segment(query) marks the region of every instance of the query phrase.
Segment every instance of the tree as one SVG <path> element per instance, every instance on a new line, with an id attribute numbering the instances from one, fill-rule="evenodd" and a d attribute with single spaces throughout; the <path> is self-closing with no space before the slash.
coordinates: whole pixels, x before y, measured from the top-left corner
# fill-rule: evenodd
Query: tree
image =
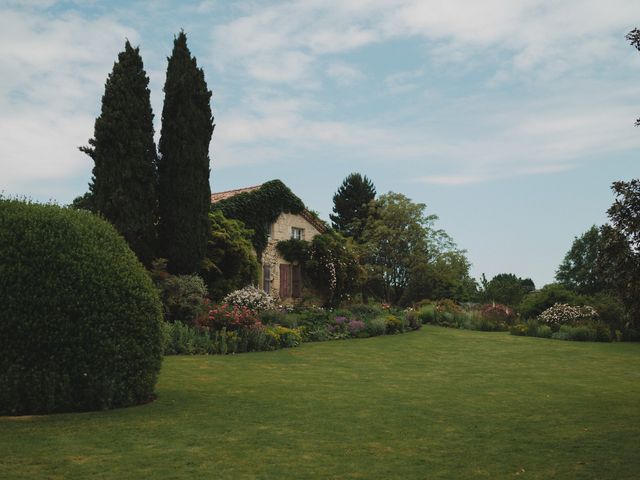
<path id="1" fill-rule="evenodd" d="M 516 306 L 520 304 L 525 295 L 535 290 L 535 286 L 532 280 L 528 278 L 524 279 L 520 278 L 513 274 L 507 273 L 502 273 L 495 276 L 488 282 L 484 284 L 483 298 L 487 301 L 491 301 L 511 306 Z"/>
<path id="2" fill-rule="evenodd" d="M 413 202 L 402 194 L 389 192 L 370 203 L 370 216 L 364 227 L 361 239 L 365 253 L 365 274 L 379 278 L 382 289 L 382 293 L 386 301 L 396 303 L 402 298 L 404 291 L 410 282 L 412 269 L 420 264 L 432 261 L 436 253 L 453 249 L 454 243 L 444 231 L 432 229 L 437 216 L 424 214 L 425 204 Z"/>
<path id="3" fill-rule="evenodd" d="M 599 228 L 595 225 L 579 237 L 576 237 L 570 249 L 565 256 L 556 273 L 556 280 L 562 285 L 581 294 L 592 295 L 605 290 L 608 288 L 606 276 L 601 276 L 601 268 L 599 268 L 598 261 L 603 245 L 603 238 Z"/>
<path id="4" fill-rule="evenodd" d="M 608 273 L 610 280 L 616 291 L 620 296 L 637 328 L 640 324 L 640 179 L 634 179 L 628 182 L 619 181 L 613 183 L 612 188 L 616 195 L 616 200 L 607 212 L 612 224 L 601 227 L 600 232 L 602 236 L 603 245 L 599 261 L 599 268 Z"/>
<path id="5" fill-rule="evenodd" d="M 639 51 L 640 51 L 640 30 L 636 28 L 635 28 L 629 32 L 626 37 L 626 38 L 630 43 L 630 44 L 634 47 Z M 640 118 L 636 120 L 636 126 L 640 126 Z"/>
<path id="6" fill-rule="evenodd" d="M 450 299 L 462 302 L 472 301 L 477 296 L 478 284 L 468 273 L 471 265 L 466 256 L 466 251 L 454 249 L 447 251 L 437 251 L 430 255 L 430 260 L 416 263 L 410 271 L 410 281 L 400 301 L 403 306 L 425 299 Z"/>
<path id="7" fill-rule="evenodd" d="M 89 140 L 90 146 L 79 148 L 92 158 L 95 164 L 89 193 L 73 202 L 81 208 L 89 208 L 101 214 L 116 227 L 142 262 L 148 267 L 155 254 L 157 205 L 157 194 L 156 149 L 154 141 L 153 116 L 150 101 L 149 83 L 138 48 L 134 49 L 127 40 L 124 51 L 120 53 L 106 82 L 101 112 L 95 123 L 94 138 Z"/>
<path id="8" fill-rule="evenodd" d="M 344 180 L 333 197 L 333 201 L 334 205 L 333 210 L 334 214 L 330 214 L 333 228 L 345 236 L 352 237 L 357 240 L 360 238 L 369 213 L 368 208 L 370 202 L 375 198 L 376 192 L 374 185 L 368 178 L 357 173 L 351 173 Z"/>
<path id="9" fill-rule="evenodd" d="M 245 228 L 242 222 L 225 218 L 221 210 L 214 210 L 210 215 L 210 232 L 204 264 L 201 274 L 207 285 L 210 297 L 215 300 L 219 300 L 229 293 L 255 283 L 258 278 L 259 265 L 251 241 L 253 232 Z"/>
<path id="10" fill-rule="evenodd" d="M 207 87 L 202 69 L 198 68 L 196 60 L 189 51 L 185 33 L 181 32 L 174 40 L 172 55 L 168 59 L 161 133 L 159 145 L 160 157 L 158 161 L 159 187 L 159 225 L 158 230 L 160 255 L 168 260 L 167 268 L 172 273 L 192 273 L 199 270 L 206 252 L 209 229 L 208 215 L 211 203 L 211 196 L 209 180 L 209 146 L 214 127 L 210 104 L 211 92 Z"/>

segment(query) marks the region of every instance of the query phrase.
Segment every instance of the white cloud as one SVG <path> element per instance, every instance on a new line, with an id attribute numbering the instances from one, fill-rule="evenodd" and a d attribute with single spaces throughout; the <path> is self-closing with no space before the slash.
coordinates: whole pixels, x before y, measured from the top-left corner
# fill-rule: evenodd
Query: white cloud
<path id="1" fill-rule="evenodd" d="M 66 13 L 52 18 L 46 13 L 37 14 L 16 9 L 5 9 L 0 16 L 0 56 L 3 60 L 0 79 L 0 170 L 2 174 L 0 188 L 16 193 L 31 193 L 29 186 L 38 182 L 63 180 L 90 171 L 90 160 L 76 148 L 87 143 L 93 132 L 93 125 L 107 75 L 124 44 L 125 36 L 135 42 L 137 33 L 108 17 L 91 20 L 74 13 Z M 52 188 L 50 195 L 57 196 Z"/>
<path id="2" fill-rule="evenodd" d="M 340 84 L 345 85 L 350 85 L 364 79 L 364 74 L 360 70 L 353 66 L 340 62 L 329 64 L 327 71 L 327 75 L 335 80 Z"/>

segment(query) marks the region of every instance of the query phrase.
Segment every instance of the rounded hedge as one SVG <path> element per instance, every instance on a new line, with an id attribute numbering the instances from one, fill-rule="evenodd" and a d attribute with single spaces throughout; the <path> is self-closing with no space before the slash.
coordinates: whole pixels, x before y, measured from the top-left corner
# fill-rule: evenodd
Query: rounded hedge
<path id="1" fill-rule="evenodd" d="M 151 399 L 162 361 L 161 321 L 162 316 L 159 298 L 146 271 L 124 240 L 109 223 L 91 213 L 54 206 L 0 199 L 0 414 L 11 415 L 106 409 L 142 403 Z"/>

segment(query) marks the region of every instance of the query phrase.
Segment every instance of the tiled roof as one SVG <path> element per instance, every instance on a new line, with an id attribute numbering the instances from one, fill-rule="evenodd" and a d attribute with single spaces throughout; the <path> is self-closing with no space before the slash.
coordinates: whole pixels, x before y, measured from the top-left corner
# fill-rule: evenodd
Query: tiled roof
<path id="1" fill-rule="evenodd" d="M 213 193 L 211 195 L 211 203 L 215 203 L 219 201 L 227 199 L 241 193 L 249 192 L 257 189 L 262 185 L 253 186 L 226 191 Z"/>

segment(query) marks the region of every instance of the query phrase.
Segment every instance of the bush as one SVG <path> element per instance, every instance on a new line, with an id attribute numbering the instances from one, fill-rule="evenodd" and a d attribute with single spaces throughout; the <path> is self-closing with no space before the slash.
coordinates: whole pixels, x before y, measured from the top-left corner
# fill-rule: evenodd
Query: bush
<path id="1" fill-rule="evenodd" d="M 394 315 L 388 315 L 385 317 L 386 333 L 390 334 L 403 333 L 403 323 L 401 319 Z"/>
<path id="2" fill-rule="evenodd" d="M 565 304 L 561 304 L 557 303 L 544 311 L 538 316 L 538 321 L 543 323 L 550 327 L 553 331 L 557 331 L 563 325 L 576 325 L 594 320 L 598 317 L 597 313 L 592 307 L 588 306 L 576 307 Z"/>
<path id="3" fill-rule="evenodd" d="M 275 306 L 275 299 L 272 297 L 263 290 L 253 286 L 248 286 L 233 292 L 224 297 L 223 302 L 224 303 L 240 307 L 244 307 L 256 311 L 261 311 L 271 309 Z"/>
<path id="4" fill-rule="evenodd" d="M 562 303 L 572 305 L 581 305 L 586 303 L 585 299 L 579 295 L 558 284 L 550 284 L 537 291 L 527 294 L 523 299 L 519 307 L 519 312 L 524 319 L 535 318 L 545 310 L 557 303 Z"/>
<path id="5" fill-rule="evenodd" d="M 407 325 L 410 330 L 419 330 L 422 326 L 422 321 L 417 312 L 412 310 L 406 311 L 405 317 Z"/>
<path id="6" fill-rule="evenodd" d="M 513 325 L 516 318 L 515 313 L 513 309 L 505 305 L 499 304 L 486 304 L 481 307 L 480 311 L 483 317 L 490 319 L 497 323 L 501 323 L 507 325 Z"/>
<path id="7" fill-rule="evenodd" d="M 376 317 L 365 322 L 366 326 L 366 332 L 371 336 L 378 336 L 386 334 L 386 321 L 384 317 Z"/>
<path id="8" fill-rule="evenodd" d="M 435 306 L 431 305 L 425 305 L 420 307 L 418 311 L 418 315 L 421 320 L 423 324 L 428 324 L 426 323 L 432 324 L 436 322 L 436 315 Z"/>
<path id="9" fill-rule="evenodd" d="M 158 295 L 146 271 L 113 226 L 89 212 L 0 199 L 0 297 L 2 301 L 0 312 L 0 414 L 30 414 L 115 408 L 150 401 L 162 360 L 162 311 Z"/>
<path id="10" fill-rule="evenodd" d="M 209 312 L 208 319 L 205 326 L 212 330 L 218 330 L 235 331 L 256 325 L 261 323 L 256 313 L 245 306 L 240 307 L 233 305 L 224 304 L 219 306 L 213 306 Z"/>
<path id="11" fill-rule="evenodd" d="M 207 332 L 201 330 L 197 328 L 186 325 L 179 321 L 173 323 L 163 322 L 164 340 L 164 355 L 170 355 L 181 354 L 190 355 L 215 353 L 215 348 Z"/>
<path id="12" fill-rule="evenodd" d="M 166 260 L 160 259 L 153 262 L 152 278 L 159 292 L 163 307 L 164 319 L 169 322 L 179 321 L 189 325 L 195 325 L 205 317 L 208 311 L 207 297 L 207 288 L 202 278 L 197 275 L 171 275 L 166 272 Z"/>

